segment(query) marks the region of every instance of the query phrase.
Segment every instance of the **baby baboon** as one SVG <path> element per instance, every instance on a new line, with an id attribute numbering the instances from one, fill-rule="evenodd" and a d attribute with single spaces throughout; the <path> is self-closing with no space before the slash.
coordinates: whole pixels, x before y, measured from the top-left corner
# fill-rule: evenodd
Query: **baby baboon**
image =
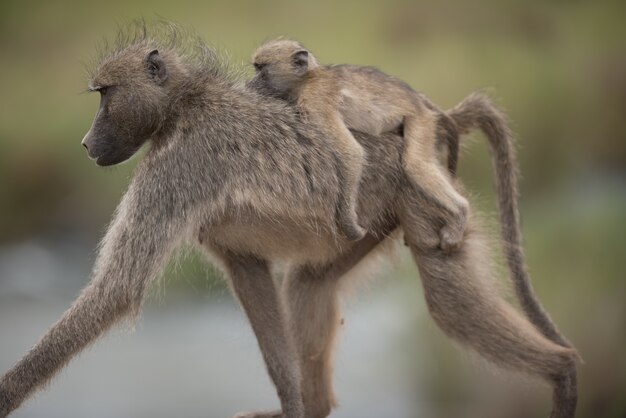
<path id="1" fill-rule="evenodd" d="M 403 158 L 407 176 L 430 197 L 436 192 L 459 197 L 464 203 L 460 207 L 465 208 L 467 203 L 454 189 L 447 178 L 442 177 L 436 160 L 440 153 L 436 146 L 448 145 L 448 169 L 453 176 L 456 171 L 459 132 L 466 133 L 472 128 L 479 128 L 487 134 L 498 170 L 497 182 L 503 239 L 506 245 L 505 251 L 518 298 L 529 319 L 550 339 L 564 346 L 571 347 L 570 343 L 559 333 L 534 295 L 523 260 L 517 203 L 517 166 L 514 149 L 503 115 L 481 94 L 472 94 L 447 115 L 422 94 L 416 92 L 405 83 L 372 68 L 344 65 L 320 66 L 314 56 L 299 43 L 293 40 L 279 39 L 264 44 L 254 52 L 253 61 L 257 73 L 250 85 L 264 94 L 281 98 L 295 104 L 337 140 L 341 150 L 348 149 L 347 154 L 354 150 L 362 157 L 361 147 L 346 127 L 375 135 L 396 129 L 402 124 L 406 143 Z M 456 239 L 450 242 L 450 224 L 444 225 L 441 231 L 441 247 L 447 251 L 457 245 Z M 347 164 L 348 178 L 361 171 L 362 158 L 357 164 L 358 169 L 351 171 L 351 164 Z M 417 128 L 430 133 L 425 137 L 416 138 Z M 444 206 L 435 208 L 435 212 L 451 215 Z M 455 230 L 462 234 L 464 222 Z M 417 173 L 416 169 L 426 167 L 430 169 Z M 349 196 L 356 190 L 346 187 Z M 421 116 L 420 124 L 411 124 Z"/>
<path id="2" fill-rule="evenodd" d="M 448 137 L 438 138 L 438 120 L 446 116 L 424 97 L 405 83 L 373 68 L 348 65 L 320 66 L 315 57 L 297 41 L 279 39 L 263 44 L 254 52 L 253 61 L 257 74 L 255 84 L 261 86 L 261 90 L 295 104 L 306 119 L 319 125 L 328 136 L 335 139 L 334 145 L 340 153 L 343 163 L 341 193 L 344 197 L 338 211 L 338 224 L 342 232 L 350 239 L 359 239 L 364 232 L 357 223 L 355 207 L 365 158 L 363 148 L 351 133 L 350 129 L 376 135 L 402 128 L 405 141 L 405 149 L 403 155 L 403 167 L 408 176 L 423 193 L 427 201 L 437 207 L 443 222 L 440 232 L 441 246 L 446 252 L 456 248 L 462 240 L 468 206 L 467 200 L 456 191 L 438 161 L 438 148 Z M 451 158 L 456 160 L 458 139 L 452 146 Z"/>
<path id="3" fill-rule="evenodd" d="M 129 158 L 146 141 L 151 145 L 136 169 L 100 247 L 91 280 L 76 301 L 25 356 L 0 379 L 0 418 L 6 417 L 77 354 L 120 320 L 137 316 L 146 290 L 172 254 L 181 244 L 200 245 L 220 264 L 251 324 L 281 404 L 280 412 L 248 414 L 244 417 L 325 418 L 335 403 L 331 384 L 332 348 L 340 318 L 338 302 L 343 275 L 383 241 L 398 238 L 392 231 L 401 227 L 419 268 L 428 307 L 435 321 L 447 334 L 501 366 L 543 378 L 554 386 L 553 418 L 573 418 L 577 400 L 575 350 L 551 342 L 491 287 L 490 253 L 473 215 L 459 250 L 448 254 L 440 250 L 436 212 L 424 211 L 413 182 L 407 180 L 402 168 L 403 138 L 393 131 L 376 137 L 361 132 L 352 132 L 370 158 L 359 191 L 359 218 L 368 224 L 370 232 L 358 243 L 336 238 L 333 209 L 340 195 L 340 162 L 332 142 L 318 125 L 301 120 L 287 103 L 260 95 L 233 77 L 200 40 L 194 43 L 170 27 L 149 32 L 140 24 L 136 34 L 123 35 L 115 48 L 102 56 L 91 77 L 90 89 L 101 92 L 100 107 L 83 143 L 98 165 L 116 164 Z M 494 126 L 492 142 L 508 139 L 488 102 L 473 109 L 469 100 L 451 113 L 463 129 Z M 289 261 L 281 299 L 270 273 L 270 265 L 276 260 Z M 507 166 L 496 165 L 499 174 Z"/>

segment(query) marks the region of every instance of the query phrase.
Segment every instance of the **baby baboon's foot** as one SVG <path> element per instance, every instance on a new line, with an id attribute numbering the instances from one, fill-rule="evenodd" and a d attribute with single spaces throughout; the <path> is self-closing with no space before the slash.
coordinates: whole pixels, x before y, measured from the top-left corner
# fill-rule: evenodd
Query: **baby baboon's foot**
<path id="1" fill-rule="evenodd" d="M 363 238 L 367 231 L 358 224 L 356 212 L 352 210 L 345 209 L 340 211 L 337 221 L 337 225 L 340 233 L 346 238 L 351 241 L 357 241 Z"/>
<path id="2" fill-rule="evenodd" d="M 446 253 L 450 253 L 457 250 L 461 245 L 463 240 L 466 224 L 468 208 L 468 203 L 464 199 L 460 205 L 459 203 L 457 215 L 450 219 L 448 219 L 446 224 L 441 228 L 439 233 L 440 237 L 440 248 Z"/>
<path id="3" fill-rule="evenodd" d="M 350 241 L 357 241 L 363 238 L 367 231 L 359 225 L 356 210 L 356 204 L 354 200 L 340 201 L 336 212 L 336 223 L 340 234 Z"/>
<path id="4" fill-rule="evenodd" d="M 253 412 L 245 412 L 239 413 L 233 416 L 233 418 L 287 418 L 280 409 L 275 411 Z"/>
<path id="5" fill-rule="evenodd" d="M 450 253 L 458 249 L 462 243 L 464 232 L 464 228 L 459 227 L 459 225 L 453 225 L 448 224 L 441 228 L 440 233 L 440 248 L 446 253 Z"/>
<path id="6" fill-rule="evenodd" d="M 341 233 L 350 241 L 357 241 L 363 238 L 367 231 L 356 223 L 347 225 L 340 225 Z"/>

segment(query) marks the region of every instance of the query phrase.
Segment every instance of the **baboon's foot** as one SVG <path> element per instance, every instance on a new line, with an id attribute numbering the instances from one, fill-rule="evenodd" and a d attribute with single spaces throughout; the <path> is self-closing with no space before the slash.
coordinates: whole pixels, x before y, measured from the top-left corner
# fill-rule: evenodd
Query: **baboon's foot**
<path id="1" fill-rule="evenodd" d="M 306 418 L 326 418 L 330 415 L 332 408 L 330 404 L 326 404 L 322 403 L 323 404 L 318 404 L 314 406 L 312 404 L 307 410 L 306 414 Z"/>
<path id="2" fill-rule="evenodd" d="M 283 414 L 283 413 L 280 409 L 275 411 L 251 412 L 244 412 L 236 414 L 231 418 L 290 418 Z"/>
<path id="3" fill-rule="evenodd" d="M 450 253 L 459 249 L 463 241 L 466 225 L 468 207 L 468 203 L 464 200 L 458 205 L 456 215 L 448 219 L 446 224 L 439 230 L 440 244 L 440 248 L 446 253 Z"/>

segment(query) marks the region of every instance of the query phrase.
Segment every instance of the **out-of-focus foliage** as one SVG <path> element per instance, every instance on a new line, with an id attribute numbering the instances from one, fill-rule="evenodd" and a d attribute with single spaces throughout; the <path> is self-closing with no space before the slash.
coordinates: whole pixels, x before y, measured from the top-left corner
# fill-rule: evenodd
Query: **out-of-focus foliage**
<path id="1" fill-rule="evenodd" d="M 299 39 L 324 62 L 374 65 L 403 79 L 447 109 L 473 90 L 489 86 L 509 115 L 519 140 L 525 244 L 535 287 L 557 322 L 580 350 L 586 363 L 581 368 L 581 417 L 626 417 L 626 294 L 624 253 L 626 240 L 626 1 L 566 1 L 480 0 L 468 2 L 382 1 L 240 1 L 218 2 L 148 0 L 95 2 L 83 1 L 5 1 L 0 2 L 0 250 L 35 237 L 85 234 L 93 243 L 102 232 L 128 180 L 137 159 L 111 169 L 100 169 L 88 160 L 80 143 L 96 110 L 98 97 L 82 93 L 86 85 L 83 62 L 88 62 L 98 41 L 116 33 L 116 25 L 137 17 L 170 19 L 194 30 L 242 66 L 258 43 L 281 34 Z M 496 390 L 503 379 L 486 376 L 465 362 L 436 329 L 429 330 L 429 341 L 419 342 L 430 357 L 443 358 L 429 376 L 419 376 L 431 392 L 422 397 L 434 399 L 433 416 L 516 417 L 530 409 L 544 411 L 549 400 L 543 391 L 518 394 Z M 495 219 L 492 172 L 487 151 L 479 136 L 465 142 L 460 164 L 460 176 L 473 196 L 473 203 Z M 193 290 L 206 287 L 206 278 L 214 276 L 196 261 L 171 265 L 165 284 Z M 417 289 L 416 272 L 405 265 L 407 285 Z M 482 399 L 477 393 L 476 379 L 487 380 Z M 504 400 L 496 402 L 484 393 L 495 393 Z M 474 401 L 472 409 L 457 409 Z M 428 327 L 426 320 L 415 326 Z"/>

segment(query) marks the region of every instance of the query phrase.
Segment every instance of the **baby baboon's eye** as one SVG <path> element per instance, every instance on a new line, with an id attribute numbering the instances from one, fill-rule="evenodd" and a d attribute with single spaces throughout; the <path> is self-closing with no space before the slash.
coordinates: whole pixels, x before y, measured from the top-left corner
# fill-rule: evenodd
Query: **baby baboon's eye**
<path id="1" fill-rule="evenodd" d="M 100 87 L 99 89 L 98 87 L 98 91 L 102 96 L 106 95 L 108 88 L 109 87 Z"/>
<path id="2" fill-rule="evenodd" d="M 267 64 L 263 63 L 255 63 L 253 64 L 254 66 L 256 71 L 259 72 L 263 70 L 263 68 L 265 68 Z"/>

